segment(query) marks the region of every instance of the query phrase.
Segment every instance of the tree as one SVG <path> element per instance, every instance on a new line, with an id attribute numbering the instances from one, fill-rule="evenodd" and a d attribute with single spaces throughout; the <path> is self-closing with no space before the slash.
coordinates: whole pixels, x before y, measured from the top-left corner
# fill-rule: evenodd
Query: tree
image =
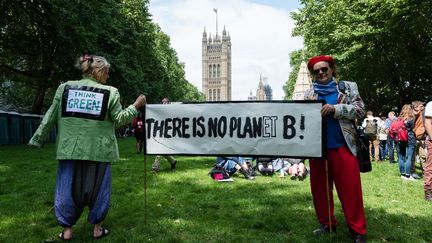
<path id="1" fill-rule="evenodd" d="M 92 54 L 104 56 L 111 63 L 109 84 L 117 87 L 122 95 L 122 104 L 132 103 L 139 92 L 147 95 L 149 103 L 159 102 L 160 97 L 168 93 L 173 95 L 175 99 L 181 99 L 189 92 L 193 92 L 184 76 L 184 68 L 178 60 L 175 50 L 170 47 L 169 38 L 152 22 L 148 7 L 148 0 L 114 0 L 92 1 L 35 0 L 29 1 L 1 1 L 0 36 L 0 92 L 6 96 L 10 94 L 21 97 L 21 99 L 11 99 L 25 106 L 30 105 L 27 97 L 32 96 L 31 112 L 41 114 L 46 96 L 50 97 L 60 83 L 69 80 L 81 79 L 81 73 L 73 66 L 80 56 L 86 49 Z M 21 91 L 26 93 L 16 93 Z"/>
<path id="2" fill-rule="evenodd" d="M 323 0 L 319 1 L 303 0 L 300 12 L 291 14 L 296 23 L 293 35 L 298 36 L 303 36 L 309 56 L 321 54 L 329 54 L 335 57 L 340 68 L 339 73 L 340 79 L 353 80 L 358 83 L 361 95 L 365 102 L 368 109 L 373 110 L 377 115 L 381 112 L 401 108 L 402 104 L 409 103 L 414 99 L 428 100 L 432 97 L 428 92 L 431 88 L 431 75 L 428 71 L 432 66 L 432 22 L 430 15 L 432 8 L 431 1 L 389 0 L 350 1 L 336 0 Z"/>
<path id="3" fill-rule="evenodd" d="M 202 95 L 200 95 L 196 87 L 195 87 L 188 82 L 185 77 L 184 66 L 186 64 L 179 62 L 176 51 L 171 47 L 170 40 L 169 36 L 162 31 L 158 25 L 155 25 L 156 41 L 156 47 L 157 57 L 161 65 L 163 73 L 161 80 L 159 80 L 160 85 L 159 87 L 160 89 L 158 93 L 160 94 L 159 99 L 160 100 L 164 97 L 168 97 L 174 101 L 196 101 L 200 100 Z"/>

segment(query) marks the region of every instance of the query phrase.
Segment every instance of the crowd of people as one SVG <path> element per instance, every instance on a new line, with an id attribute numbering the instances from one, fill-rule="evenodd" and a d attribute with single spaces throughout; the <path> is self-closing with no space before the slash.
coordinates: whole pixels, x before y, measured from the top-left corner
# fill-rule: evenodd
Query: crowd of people
<path id="1" fill-rule="evenodd" d="M 367 111 L 367 117 L 364 119 L 361 127 L 368 136 L 370 141 L 369 151 L 370 155 L 370 160 L 380 163 L 387 159 L 391 164 L 397 163 L 399 167 L 399 171 L 402 179 L 414 181 L 421 178 L 417 171 L 418 167 L 423 174 L 424 167 L 426 160 L 426 149 L 425 147 L 427 135 L 424 123 L 425 117 L 425 110 L 424 103 L 420 101 L 414 101 L 410 104 L 405 104 L 397 117 L 395 111 L 390 111 L 386 117 L 374 117 L 372 111 Z"/>
<path id="2" fill-rule="evenodd" d="M 409 104 L 404 104 L 398 116 L 394 111 L 389 111 L 387 117 L 374 117 L 372 111 L 368 111 L 367 116 L 363 122 L 362 127 L 368 135 L 370 139 L 370 144 L 369 149 L 371 162 L 374 159 L 378 164 L 387 159 L 392 164 L 397 162 L 400 175 L 402 180 L 414 181 L 422 178 L 416 171 L 420 171 L 424 181 L 424 186 L 425 200 L 432 201 L 432 144 L 431 140 L 432 136 L 432 101 L 428 102 L 426 106 L 424 101 L 414 100 Z"/>

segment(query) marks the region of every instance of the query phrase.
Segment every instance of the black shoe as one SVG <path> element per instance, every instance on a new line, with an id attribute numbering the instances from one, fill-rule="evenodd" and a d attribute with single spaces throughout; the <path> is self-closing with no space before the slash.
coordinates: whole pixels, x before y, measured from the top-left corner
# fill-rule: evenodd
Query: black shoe
<path id="1" fill-rule="evenodd" d="M 240 170 L 240 174 L 241 173 L 244 175 L 245 179 L 250 180 L 254 180 L 255 178 L 249 174 L 249 170 L 243 169 L 245 168 L 241 168 Z"/>
<path id="2" fill-rule="evenodd" d="M 366 240 L 365 236 L 360 234 L 357 234 L 353 236 L 354 242 L 357 243 L 365 243 L 366 241 Z"/>
<path id="3" fill-rule="evenodd" d="M 331 229 L 332 229 L 330 233 L 330 227 L 329 225 L 322 224 L 320 227 L 320 228 L 314 230 L 313 233 L 315 235 L 319 235 L 331 233 L 336 233 L 336 228 L 334 225 Z"/>
<path id="4" fill-rule="evenodd" d="M 174 160 L 174 162 L 175 163 L 171 164 L 171 170 L 175 170 L 176 168 L 177 160 Z"/>
<path id="5" fill-rule="evenodd" d="M 269 168 L 267 168 L 267 175 L 269 176 L 273 176 L 273 170 Z"/>

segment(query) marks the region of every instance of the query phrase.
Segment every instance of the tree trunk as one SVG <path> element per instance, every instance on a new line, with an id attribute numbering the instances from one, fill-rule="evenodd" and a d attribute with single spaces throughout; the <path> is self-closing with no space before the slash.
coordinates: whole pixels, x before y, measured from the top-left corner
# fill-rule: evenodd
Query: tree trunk
<path id="1" fill-rule="evenodd" d="M 46 88 L 39 88 L 36 92 L 34 100 L 33 100 L 31 112 L 34 114 L 42 114 L 42 110 L 44 98 L 46 93 Z"/>

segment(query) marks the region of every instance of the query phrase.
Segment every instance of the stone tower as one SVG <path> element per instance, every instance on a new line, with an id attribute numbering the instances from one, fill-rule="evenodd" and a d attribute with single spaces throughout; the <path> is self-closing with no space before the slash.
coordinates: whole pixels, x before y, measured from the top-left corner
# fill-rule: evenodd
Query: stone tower
<path id="1" fill-rule="evenodd" d="M 231 69 L 231 41 L 229 33 L 228 34 L 224 26 L 221 37 L 217 31 L 213 37 L 210 32 L 207 36 L 205 28 L 202 37 L 202 92 L 204 93 L 206 101 L 229 101 L 232 99 Z"/>
<path id="2" fill-rule="evenodd" d="M 295 85 L 293 94 L 292 95 L 291 99 L 294 100 L 303 100 L 304 98 L 305 91 L 306 91 L 312 87 L 311 78 L 305 61 L 302 61 L 300 66 Z"/>
<path id="3" fill-rule="evenodd" d="M 248 100 L 273 100 L 273 94 L 271 86 L 268 83 L 268 78 L 266 77 L 262 77 L 260 74 L 260 78 L 258 86 L 256 93 L 256 95 L 254 96 L 251 91 L 249 97 L 248 95 Z"/>

